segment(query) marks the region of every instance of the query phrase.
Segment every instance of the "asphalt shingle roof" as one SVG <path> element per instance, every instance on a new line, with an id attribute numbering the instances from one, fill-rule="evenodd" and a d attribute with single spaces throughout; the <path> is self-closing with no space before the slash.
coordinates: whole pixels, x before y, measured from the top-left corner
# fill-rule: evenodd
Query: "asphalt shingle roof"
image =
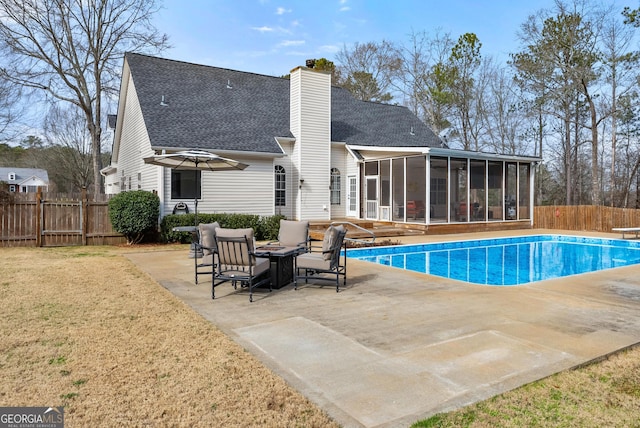
<path id="1" fill-rule="evenodd" d="M 142 110 L 152 147 L 243 151 L 281 153 L 274 137 L 292 137 L 289 124 L 289 79 L 194 64 L 137 54 L 128 53 L 126 57 Z M 440 147 L 440 140 L 433 132 L 405 107 L 360 101 L 353 98 L 347 90 L 332 86 L 332 108 L 331 133 L 332 141 L 344 142 L 351 145 L 401 147 Z"/>
<path id="2" fill-rule="evenodd" d="M 4 181 L 10 184 L 20 183 L 27 179 L 35 176 L 35 177 L 39 178 L 48 184 L 49 179 L 47 170 L 34 168 L 22 168 L 4 167 L 0 167 L 0 181 Z M 15 176 L 15 180 L 9 180 L 9 174 L 14 172 Z"/>

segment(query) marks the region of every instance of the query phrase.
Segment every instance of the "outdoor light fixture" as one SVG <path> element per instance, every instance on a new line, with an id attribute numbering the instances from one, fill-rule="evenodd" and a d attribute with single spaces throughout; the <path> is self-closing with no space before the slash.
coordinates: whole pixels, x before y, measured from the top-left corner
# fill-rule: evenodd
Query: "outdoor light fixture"
<path id="1" fill-rule="evenodd" d="M 299 181 L 299 188 L 301 189 L 304 182 L 304 179 L 301 178 Z"/>

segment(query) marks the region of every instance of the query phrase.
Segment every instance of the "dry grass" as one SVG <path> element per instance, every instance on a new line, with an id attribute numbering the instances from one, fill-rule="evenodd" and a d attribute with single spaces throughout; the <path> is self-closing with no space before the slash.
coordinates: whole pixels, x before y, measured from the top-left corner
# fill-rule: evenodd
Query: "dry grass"
<path id="1" fill-rule="evenodd" d="M 229 426 L 318 427 L 337 426 L 328 416 L 266 368 L 254 357 L 136 268 L 119 254 L 126 249 L 99 247 L 40 249 L 0 248 L 0 369 L 2 376 L 0 387 L 0 406 L 65 406 L 65 422 L 67 427 L 104 426 Z"/>
<path id="2" fill-rule="evenodd" d="M 563 372 L 490 399 L 447 414 L 440 414 L 412 426 L 415 427 L 595 427 L 640 427 L 640 347 L 613 355 L 603 361 L 574 370 Z"/>
<path id="3" fill-rule="evenodd" d="M 0 406 L 65 406 L 66 426 L 206 426 L 337 427 L 329 417 L 267 369 L 256 359 L 121 256 L 127 248 L 75 247 L 47 249 L 0 248 L 0 373 Z M 425 427 L 520 427 L 524 426 L 565 427 L 640 426 L 640 348 L 635 348 L 596 364 L 559 374 L 448 414 L 438 415 L 414 425 Z"/>

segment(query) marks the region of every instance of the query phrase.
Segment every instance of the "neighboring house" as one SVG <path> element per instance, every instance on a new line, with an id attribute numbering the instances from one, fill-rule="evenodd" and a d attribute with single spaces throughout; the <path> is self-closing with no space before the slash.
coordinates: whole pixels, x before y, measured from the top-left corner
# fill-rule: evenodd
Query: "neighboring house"
<path id="1" fill-rule="evenodd" d="M 46 192 L 49 184 L 49 180 L 47 171 L 42 169 L 26 168 L 0 167 L 0 182 L 4 182 L 8 184 L 8 189 L 10 192 L 23 193 L 35 193 L 39 187 L 43 187 Z"/>
<path id="2" fill-rule="evenodd" d="M 102 170 L 107 194 L 139 189 L 158 192 L 162 214 L 170 214 L 177 203 L 187 203 L 192 211 L 197 196 L 199 212 L 234 212 L 264 215 L 282 214 L 293 219 L 324 220 L 352 218 L 428 224 L 483 222 L 520 222 L 529 227 L 532 223 L 534 165 L 540 158 L 521 156 L 508 156 L 448 149 L 437 135 L 405 107 L 355 100 L 346 89 L 331 86 L 331 74 L 303 67 L 292 69 L 290 79 L 280 78 L 128 53 L 124 61 L 111 164 Z M 143 163 L 143 157 L 189 149 L 202 149 L 249 164 L 245 171 L 203 172 L 173 170 Z"/>

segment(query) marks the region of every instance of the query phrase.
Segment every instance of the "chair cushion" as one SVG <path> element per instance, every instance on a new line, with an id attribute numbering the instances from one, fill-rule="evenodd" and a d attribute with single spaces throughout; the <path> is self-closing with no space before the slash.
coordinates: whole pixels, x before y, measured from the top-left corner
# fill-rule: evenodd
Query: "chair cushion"
<path id="1" fill-rule="evenodd" d="M 331 253 L 330 251 L 337 234 L 335 227 L 331 226 L 325 231 L 323 240 L 322 249 L 322 255 L 325 261 L 331 259 Z"/>
<path id="2" fill-rule="evenodd" d="M 225 264 L 221 266 L 221 274 L 225 276 L 234 276 L 240 279 L 245 278 L 249 278 L 249 272 L 246 265 Z M 253 277 L 257 277 L 270 269 L 270 260 L 267 258 L 255 257 L 255 263 L 252 268 Z"/>
<path id="3" fill-rule="evenodd" d="M 330 260 L 325 260 L 322 253 L 306 253 L 298 256 L 296 260 L 296 264 L 298 269 L 302 268 L 307 269 L 314 269 L 323 270 L 327 271 L 331 269 Z"/>
<path id="4" fill-rule="evenodd" d="M 252 228 L 224 228 L 218 227 L 216 231 L 217 235 L 222 237 L 231 238 L 246 237 L 253 240 L 254 232 Z"/>
<path id="5" fill-rule="evenodd" d="M 215 254 L 211 253 L 207 254 L 206 253 L 202 259 L 201 258 L 200 265 L 203 266 L 211 266 L 217 263 L 216 260 Z"/>
<path id="6" fill-rule="evenodd" d="M 255 265 L 253 268 L 253 276 L 257 276 L 270 269 L 270 262 L 269 258 L 257 257 L 256 257 L 255 261 Z"/>
<path id="7" fill-rule="evenodd" d="M 203 224 L 199 224 L 200 243 L 203 247 L 212 248 L 214 250 L 206 250 L 206 254 L 211 254 L 216 250 L 215 235 L 215 229 L 221 227 L 217 221 L 213 223 Z"/>
<path id="8" fill-rule="evenodd" d="M 280 227 L 278 237 L 279 245 L 288 246 L 298 246 L 307 241 L 308 235 L 309 221 L 295 221 L 282 219 L 280 222 Z"/>
<path id="9" fill-rule="evenodd" d="M 235 254 L 223 254 L 223 251 L 219 249 L 220 262 L 224 264 L 237 265 L 248 264 L 250 258 L 246 252 L 253 254 L 255 247 L 255 240 L 253 228 L 234 229 L 224 228 L 216 228 L 216 236 L 221 239 L 228 238 L 246 238 L 248 247 L 241 250 L 241 253 Z M 244 243 L 243 248 L 246 246 Z"/>
<path id="10" fill-rule="evenodd" d="M 332 258 L 333 252 L 329 251 L 335 246 L 335 242 L 338 236 L 339 232 L 342 232 L 346 230 L 343 224 L 338 226 L 330 226 L 325 233 L 322 249 L 323 253 L 323 257 L 325 260 L 329 260 Z M 340 251 L 340 247 L 335 250 Z"/>

